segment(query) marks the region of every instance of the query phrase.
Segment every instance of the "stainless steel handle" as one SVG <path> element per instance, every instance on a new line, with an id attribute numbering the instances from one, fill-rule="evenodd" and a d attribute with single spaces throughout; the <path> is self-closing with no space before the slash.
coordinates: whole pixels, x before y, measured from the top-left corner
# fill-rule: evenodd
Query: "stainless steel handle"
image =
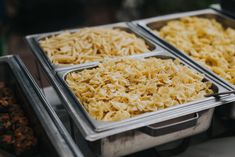
<path id="1" fill-rule="evenodd" d="M 235 90 L 231 91 L 225 92 L 216 93 L 205 95 L 205 97 L 212 97 L 210 96 L 218 97 L 222 95 L 233 94 L 235 94 Z"/>
<path id="2" fill-rule="evenodd" d="M 193 113 L 195 114 L 192 114 L 180 117 L 166 121 L 158 123 L 141 128 L 140 127 L 140 131 L 144 133 L 154 137 L 171 133 L 182 130 L 193 127 L 194 126 L 197 124 L 197 120 L 199 119 L 199 114 L 197 113 Z"/>

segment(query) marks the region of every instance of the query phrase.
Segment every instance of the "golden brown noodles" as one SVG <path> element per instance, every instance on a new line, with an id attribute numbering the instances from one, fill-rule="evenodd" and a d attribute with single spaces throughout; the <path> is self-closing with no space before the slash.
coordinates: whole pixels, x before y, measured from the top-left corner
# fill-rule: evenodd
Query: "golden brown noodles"
<path id="1" fill-rule="evenodd" d="M 77 31 L 73 33 L 68 32 L 64 32 L 58 35 L 56 35 L 39 40 L 40 45 L 47 55 L 51 61 L 55 64 L 78 64 L 95 61 L 99 61 L 105 58 L 115 57 L 120 56 L 126 56 L 136 54 L 138 54 L 149 51 L 148 46 L 145 41 L 138 37 L 134 34 L 123 31 L 118 29 L 104 28 L 85 28 Z"/>
<path id="2" fill-rule="evenodd" d="M 174 20 L 167 23 L 167 25 L 161 28 L 159 32 L 155 31 L 158 35 L 192 57 L 203 64 L 210 68 L 214 72 L 226 80 L 235 85 L 235 30 L 231 28 L 226 29 L 214 19 L 210 19 L 195 17 L 186 17 L 179 20 Z"/>
<path id="3" fill-rule="evenodd" d="M 130 118 L 143 113 L 155 111 L 179 104 L 187 103 L 194 100 L 203 98 L 205 94 L 213 93 L 210 82 L 203 82 L 203 76 L 183 65 L 177 60 L 165 59 L 149 58 L 147 59 L 119 59 L 115 61 L 110 60 L 99 64 L 98 68 L 89 69 L 78 72 L 71 72 L 66 77 L 67 84 L 77 97 L 78 99 L 92 117 L 98 120 L 109 121 L 116 121 L 128 118 Z"/>

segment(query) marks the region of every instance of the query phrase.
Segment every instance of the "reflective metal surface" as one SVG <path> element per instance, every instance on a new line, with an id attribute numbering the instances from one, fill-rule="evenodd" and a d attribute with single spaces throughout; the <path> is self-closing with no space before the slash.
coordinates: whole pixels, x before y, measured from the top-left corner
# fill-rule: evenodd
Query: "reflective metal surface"
<path id="1" fill-rule="evenodd" d="M 0 57 L 0 81 L 4 82 L 10 87 L 17 93 L 17 97 L 21 103 L 23 109 L 30 122 L 31 126 L 32 126 L 38 140 L 38 145 L 37 143 L 38 148 L 37 153 L 38 156 L 50 156 L 73 157 L 77 156 L 79 157 L 83 157 L 80 151 L 75 146 L 75 144 L 57 116 L 45 99 L 40 90 L 23 64 L 19 57 L 15 56 L 6 56 L 4 57 Z"/>

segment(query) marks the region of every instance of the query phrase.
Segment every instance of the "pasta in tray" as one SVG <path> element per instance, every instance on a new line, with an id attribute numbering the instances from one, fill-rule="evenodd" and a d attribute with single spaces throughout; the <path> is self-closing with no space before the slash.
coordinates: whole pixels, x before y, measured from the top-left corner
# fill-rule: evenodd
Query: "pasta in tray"
<path id="1" fill-rule="evenodd" d="M 210 19 L 195 17 L 186 17 L 179 20 L 175 20 L 168 22 L 166 26 L 162 27 L 159 32 L 155 31 L 158 35 L 166 40 L 198 61 L 209 68 L 214 72 L 226 80 L 235 85 L 235 30 L 231 28 L 225 28 L 214 19 Z"/>
<path id="2" fill-rule="evenodd" d="M 202 81 L 204 76 L 182 65 L 178 60 L 153 58 L 143 59 L 128 59 L 106 60 L 97 67 L 80 71 L 71 72 L 66 75 L 65 79 L 69 87 L 74 93 L 90 115 L 97 120 L 110 121 L 116 121 L 133 117 L 142 113 L 155 111 L 179 104 L 186 103 L 198 99 L 203 98 L 205 94 L 213 93 L 214 92 L 210 89 L 212 85 L 209 81 Z"/>
<path id="3" fill-rule="evenodd" d="M 148 46 L 143 39 L 139 38 L 134 34 L 123 31 L 118 29 L 106 28 L 100 28 L 84 28 L 72 33 L 70 32 L 64 32 L 60 34 L 45 38 L 40 40 L 39 43 L 42 48 L 46 53 L 50 60 L 55 64 L 78 64 L 95 61 L 99 61 L 105 58 L 138 54 L 149 51 Z"/>

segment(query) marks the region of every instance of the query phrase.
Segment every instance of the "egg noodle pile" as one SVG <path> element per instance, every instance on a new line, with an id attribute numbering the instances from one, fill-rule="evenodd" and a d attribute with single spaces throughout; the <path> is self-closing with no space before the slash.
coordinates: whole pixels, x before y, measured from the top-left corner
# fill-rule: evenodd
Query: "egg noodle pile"
<path id="1" fill-rule="evenodd" d="M 156 58 L 138 59 L 133 59 L 129 58 L 127 59 L 106 60 L 97 67 L 80 71 L 71 72 L 67 74 L 65 79 L 69 87 L 74 93 L 78 99 L 90 115 L 97 120 L 110 121 L 116 121 L 136 116 L 143 113 L 155 111 L 179 104 L 183 104 L 194 100 L 203 98 L 205 94 L 214 93 L 211 89 L 211 83 L 203 80 L 204 76 L 183 65 L 177 60 Z"/>
<path id="2" fill-rule="evenodd" d="M 138 54 L 149 51 L 148 46 L 143 39 L 139 38 L 134 34 L 123 31 L 118 29 L 106 28 L 100 28 L 84 28 L 72 33 L 73 32 L 65 32 L 55 35 L 41 39 L 39 43 L 42 48 L 46 53 L 50 60 L 55 64 L 78 64 L 95 61 L 99 61 L 105 58 L 115 57 L 120 56 L 126 56 L 136 54 Z"/>
<path id="3" fill-rule="evenodd" d="M 159 32 L 155 31 L 158 35 L 175 46 L 195 59 L 208 67 L 217 74 L 226 80 L 235 85 L 235 30 L 231 28 L 223 28 L 223 26 L 214 19 L 210 19 L 195 17 L 186 17 L 179 20 L 174 20 L 167 23 L 166 26 L 162 27 Z"/>

